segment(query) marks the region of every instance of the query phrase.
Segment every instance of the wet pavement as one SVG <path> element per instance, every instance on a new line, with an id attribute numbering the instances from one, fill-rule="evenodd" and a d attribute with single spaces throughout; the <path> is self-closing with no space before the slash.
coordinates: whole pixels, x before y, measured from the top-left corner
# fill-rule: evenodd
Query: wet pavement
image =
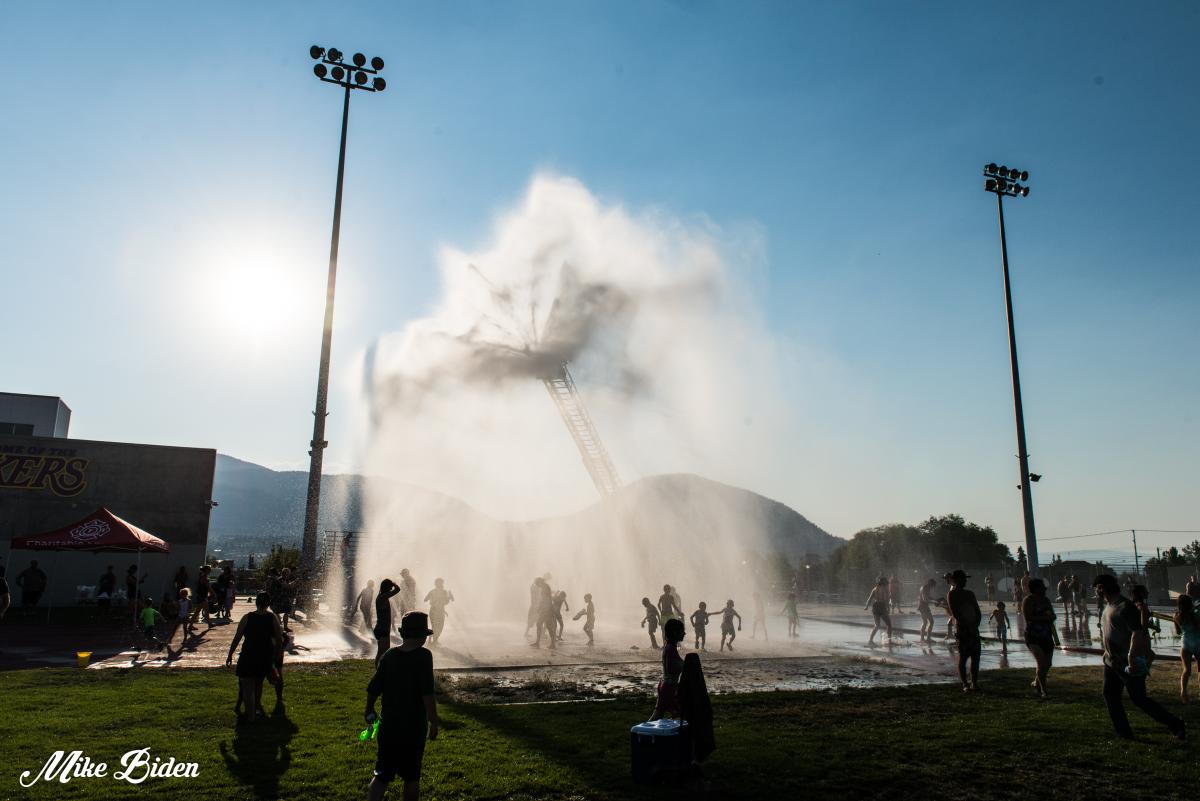
<path id="1" fill-rule="evenodd" d="M 867 645 L 871 617 L 860 608 L 845 606 L 804 606 L 797 638 L 786 638 L 786 622 L 777 616 L 767 620 L 773 638 L 751 637 L 749 621 L 738 635 L 732 652 L 719 650 L 719 627 L 710 626 L 710 639 L 703 658 L 711 689 L 716 692 L 838 688 L 954 680 L 957 672 L 954 642 L 944 640 L 945 616 L 936 616 L 934 644 L 917 642 L 917 615 L 894 615 L 895 637 L 888 643 L 880 632 L 874 645 Z M 465 685 L 473 681 L 499 687 L 548 678 L 574 686 L 583 694 L 607 694 L 652 687 L 657 678 L 659 655 L 644 630 L 597 623 L 594 645 L 589 645 L 577 625 L 569 625 L 559 648 L 534 648 L 518 623 L 473 624 L 454 619 L 433 651 L 436 669 L 461 677 Z M 75 650 L 92 650 L 91 669 L 216 667 L 223 666 L 237 623 L 197 624 L 195 634 L 185 644 L 178 633 L 167 652 L 140 647 L 128 621 L 43 623 L 9 618 L 0 629 L 0 666 L 8 669 L 41 665 L 64 666 L 76 664 Z M 288 665 L 372 658 L 376 644 L 365 627 L 293 624 L 296 650 L 285 658 Z M 1085 635 L 1077 624 L 1059 628 L 1064 647 L 1054 655 L 1057 666 L 1099 664 L 1096 617 Z M 985 625 L 982 669 L 1031 668 L 1034 662 L 1020 639 L 1019 621 L 1010 614 L 1016 625 L 1006 651 L 991 631 Z M 1156 639 L 1155 650 L 1165 658 L 1178 652 L 1178 639 L 1164 635 Z M 253 607 L 242 601 L 234 609 L 234 622 Z M 684 644 L 689 651 L 694 644 L 691 637 Z"/>

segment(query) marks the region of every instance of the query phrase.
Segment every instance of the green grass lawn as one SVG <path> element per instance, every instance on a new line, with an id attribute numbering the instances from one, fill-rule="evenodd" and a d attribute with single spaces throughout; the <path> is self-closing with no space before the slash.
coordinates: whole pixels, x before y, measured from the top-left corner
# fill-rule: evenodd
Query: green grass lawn
<path id="1" fill-rule="evenodd" d="M 629 781 L 629 726 L 647 717 L 652 698 L 555 705 L 477 705 L 441 699 L 442 736 L 426 749 L 423 799 L 827 798 L 1022 799 L 1067 796 L 1125 801 L 1192 797 L 1200 779 L 1194 741 L 1182 745 L 1130 706 L 1138 742 L 1114 741 L 1100 695 L 1099 669 L 1079 668 L 1052 673 L 1052 700 L 1040 703 L 1031 696 L 1028 670 L 987 674 L 984 693 L 966 696 L 954 684 L 844 691 L 747 694 L 714 697 L 718 748 L 705 767 L 705 784 L 686 788 L 637 788 Z M 313 800 L 361 797 L 373 765 L 374 745 L 357 741 L 369 662 L 288 668 L 288 714 L 251 727 L 234 728 L 235 677 L 223 670 L 114 670 L 42 669 L 0 673 L 0 798 L 122 799 L 128 798 L 247 799 L 256 797 Z M 114 768 L 125 751 L 149 746 L 155 755 L 200 763 L 198 779 L 151 779 L 137 787 L 106 778 L 21 788 L 17 780 L 23 769 L 37 771 L 54 749 L 79 749 Z M 1178 703 L 1172 670 L 1163 667 L 1151 681 L 1152 695 L 1186 717 L 1200 740 L 1200 713 Z"/>

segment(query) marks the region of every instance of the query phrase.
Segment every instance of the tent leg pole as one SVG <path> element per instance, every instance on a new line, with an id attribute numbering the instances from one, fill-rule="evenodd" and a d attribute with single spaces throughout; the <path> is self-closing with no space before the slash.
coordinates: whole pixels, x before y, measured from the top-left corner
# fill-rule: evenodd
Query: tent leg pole
<path id="1" fill-rule="evenodd" d="M 47 594 L 47 616 L 46 621 L 48 625 L 51 618 L 51 613 L 53 605 L 52 595 Z M 56 573 L 58 551 L 57 548 L 54 552 L 54 556 L 52 560 L 52 565 L 51 576 Z M 47 591 L 49 588 L 49 580 L 47 580 Z"/>

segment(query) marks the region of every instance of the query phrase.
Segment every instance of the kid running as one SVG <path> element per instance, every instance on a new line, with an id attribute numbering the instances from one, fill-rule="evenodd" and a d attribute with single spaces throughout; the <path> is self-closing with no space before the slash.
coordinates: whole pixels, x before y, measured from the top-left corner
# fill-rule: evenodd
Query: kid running
<path id="1" fill-rule="evenodd" d="M 659 624 L 659 611 L 650 601 L 648 597 L 644 597 L 642 603 L 646 611 L 645 616 L 641 622 L 641 626 L 648 629 L 651 642 L 653 648 L 658 649 L 659 647 L 656 634 Z"/>
<path id="2" fill-rule="evenodd" d="M 988 620 L 995 624 L 998 637 L 1001 643 L 1003 653 L 1007 653 L 1007 632 L 1010 626 L 1008 616 L 1005 610 L 1005 603 L 1002 601 L 998 601 Z"/>
<path id="3" fill-rule="evenodd" d="M 693 612 L 690 618 L 695 634 L 695 643 L 694 648 L 697 650 L 706 650 L 706 627 L 709 621 L 711 615 L 707 612 L 706 603 L 702 601 L 699 604 L 699 608 Z"/>
<path id="4" fill-rule="evenodd" d="M 582 617 L 586 617 L 583 630 L 588 636 L 588 645 L 593 645 L 594 641 L 593 637 L 595 617 L 592 595 L 590 593 L 584 595 L 584 600 L 585 606 L 578 610 L 572 620 L 577 621 Z"/>
<path id="5" fill-rule="evenodd" d="M 726 607 L 722 610 L 721 639 L 720 651 L 723 651 L 726 646 L 726 638 L 728 638 L 728 647 L 731 652 L 733 649 L 733 641 L 736 635 L 733 625 L 733 619 L 735 616 L 738 620 L 738 625 L 737 630 L 741 631 L 742 619 L 740 615 L 734 608 L 734 600 L 727 600 Z"/>

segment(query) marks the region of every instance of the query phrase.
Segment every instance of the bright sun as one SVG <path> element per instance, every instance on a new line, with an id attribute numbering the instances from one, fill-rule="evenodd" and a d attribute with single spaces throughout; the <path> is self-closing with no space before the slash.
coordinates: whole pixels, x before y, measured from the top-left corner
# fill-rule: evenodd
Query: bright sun
<path id="1" fill-rule="evenodd" d="M 262 349 L 290 341 L 308 329 L 319 329 L 319 298 L 309 298 L 302 292 L 298 272 L 304 261 L 297 261 L 287 246 L 271 247 L 256 243 L 230 243 L 215 249 L 203 266 L 203 292 L 209 325 L 218 328 L 213 333 L 233 339 L 236 343 Z"/>

